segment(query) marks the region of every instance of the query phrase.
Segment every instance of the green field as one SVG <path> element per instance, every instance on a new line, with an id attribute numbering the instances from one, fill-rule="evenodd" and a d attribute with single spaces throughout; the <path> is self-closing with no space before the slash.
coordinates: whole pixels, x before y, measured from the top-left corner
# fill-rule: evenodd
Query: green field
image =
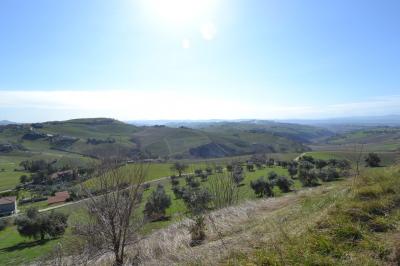
<path id="1" fill-rule="evenodd" d="M 6 156 L 0 154 L 0 191 L 14 189 L 17 184 L 19 184 L 19 180 L 20 176 L 25 174 L 29 175 L 29 173 L 24 172 L 19 165 L 21 161 L 26 160 L 37 160 L 42 159 L 50 161 L 57 160 L 56 166 L 72 165 L 76 167 L 82 165 L 93 162 L 93 159 L 79 155 L 62 152 L 55 151 L 51 150 L 50 152 L 34 153 L 24 154 L 26 153 L 13 153 Z"/>
<path id="2" fill-rule="evenodd" d="M 0 247 L 0 261 L 9 261 L 9 258 L 13 258 L 10 264 L 19 264 L 33 260 L 48 253 L 58 242 L 68 241 L 70 237 L 69 230 L 62 238 L 49 241 L 44 244 L 36 245 L 34 241 L 20 236 L 13 226 L 4 231 L 0 232 L 0 237 L 3 241 Z M 143 232 L 148 233 L 154 230 L 164 227 L 185 217 L 186 207 L 181 199 L 176 199 L 171 189 L 169 178 L 160 181 L 164 186 L 167 193 L 172 197 L 172 203 L 171 207 L 167 209 L 167 214 L 170 218 L 169 220 L 149 223 L 144 226 Z M 270 171 L 274 171 L 282 175 L 287 175 L 287 170 L 279 167 L 274 167 L 255 171 L 250 173 L 246 171 L 246 177 L 242 185 L 239 189 L 239 201 L 250 199 L 257 199 L 249 185 L 250 181 L 262 176 L 266 176 Z M 171 175 L 170 164 L 151 164 L 149 173 L 155 174 L 148 177 L 147 180 L 153 180 L 165 176 Z M 70 215 L 70 222 L 81 219 L 84 215 L 82 202 L 77 204 L 71 205 L 57 209 Z M 157 185 L 152 183 L 151 188 L 144 192 L 144 200 L 141 207 L 143 209 L 146 199 Z M 204 167 L 205 163 L 199 163 L 190 167 Z M 297 189 L 301 187 L 297 180 L 293 187 Z M 276 196 L 282 195 L 278 188 L 275 188 Z M 207 182 L 203 182 L 201 186 L 207 186 Z M 185 181 L 181 178 L 180 183 L 183 185 Z M 213 175 L 208 178 L 216 178 Z M 29 245 L 29 249 L 24 247 Z"/>
<path id="3" fill-rule="evenodd" d="M 354 163 L 358 158 L 360 154 L 359 152 L 351 151 L 339 151 L 335 150 L 337 151 L 316 151 L 308 152 L 305 154 L 313 156 L 314 158 L 327 160 L 330 159 L 346 159 Z M 386 166 L 399 163 L 400 161 L 400 153 L 398 152 L 376 152 L 379 156 L 381 159 L 381 164 L 382 166 Z M 361 165 L 363 165 L 366 163 L 364 162 L 366 155 L 367 157 L 369 151 L 364 151 L 361 155 Z"/>

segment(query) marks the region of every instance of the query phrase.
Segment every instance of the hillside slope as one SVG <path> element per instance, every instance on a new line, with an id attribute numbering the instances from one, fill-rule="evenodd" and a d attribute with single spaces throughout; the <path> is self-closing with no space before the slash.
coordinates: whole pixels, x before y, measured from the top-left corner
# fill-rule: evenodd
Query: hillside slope
<path id="1" fill-rule="evenodd" d="M 354 148 L 354 144 L 364 144 L 364 149 L 374 151 L 384 151 L 391 152 L 400 151 L 400 127 L 378 126 L 380 127 L 369 127 L 361 129 L 353 130 L 345 133 L 337 134 L 322 141 L 313 146 L 316 149 L 339 149 Z"/>
<path id="2" fill-rule="evenodd" d="M 211 127 L 204 129 L 193 129 L 184 127 L 174 128 L 163 126 L 139 127 L 124 123 L 113 119 L 103 118 L 95 118 L 91 119 L 80 119 L 27 124 L 0 126 L 0 151 L 4 156 L 11 152 L 18 153 L 52 153 L 56 151 L 89 156 L 98 158 L 108 156 L 118 155 L 128 158 L 142 157 L 147 158 L 202 158 L 221 157 L 257 153 L 292 152 L 300 152 L 310 150 L 302 143 L 320 135 L 303 126 L 290 125 L 277 123 L 273 126 L 258 128 L 240 124 L 218 127 Z"/>

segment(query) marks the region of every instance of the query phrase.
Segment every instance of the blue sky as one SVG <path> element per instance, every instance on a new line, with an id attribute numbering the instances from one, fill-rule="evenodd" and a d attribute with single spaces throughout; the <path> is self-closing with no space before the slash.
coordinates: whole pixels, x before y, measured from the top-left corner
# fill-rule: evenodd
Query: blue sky
<path id="1" fill-rule="evenodd" d="M 293 118 L 320 118 L 368 115 L 400 114 L 400 1 L 288 0 L 106 0 L 1 0 L 0 8 L 0 120 L 29 121 L 59 120 L 80 117 L 105 116 L 124 120 L 141 119 L 211 119 L 259 118 L 266 119 Z"/>

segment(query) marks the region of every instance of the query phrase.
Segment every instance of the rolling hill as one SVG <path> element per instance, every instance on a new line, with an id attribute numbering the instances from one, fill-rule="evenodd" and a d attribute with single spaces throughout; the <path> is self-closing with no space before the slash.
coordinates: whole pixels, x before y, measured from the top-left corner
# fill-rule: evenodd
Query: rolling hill
<path id="1" fill-rule="evenodd" d="M 366 150 L 379 151 L 396 152 L 400 151 L 400 127 L 379 126 L 375 127 L 370 127 L 354 130 L 344 133 L 335 135 L 326 139 L 315 146 L 311 146 L 315 149 L 341 149 L 352 148 L 356 144 L 363 144 Z"/>
<path id="2" fill-rule="evenodd" d="M 305 144 L 330 135 L 329 131 L 308 126 L 272 122 L 254 123 L 249 122 L 227 123 L 222 122 L 209 125 L 203 128 L 174 127 L 160 126 L 136 126 L 107 118 L 91 118 L 28 124 L 21 124 L 0 126 L 0 151 L 2 155 L 13 154 L 52 153 L 57 152 L 89 156 L 97 158 L 116 155 L 131 158 L 141 157 L 148 158 L 206 158 L 232 156 L 256 153 L 301 152 L 310 150 Z"/>

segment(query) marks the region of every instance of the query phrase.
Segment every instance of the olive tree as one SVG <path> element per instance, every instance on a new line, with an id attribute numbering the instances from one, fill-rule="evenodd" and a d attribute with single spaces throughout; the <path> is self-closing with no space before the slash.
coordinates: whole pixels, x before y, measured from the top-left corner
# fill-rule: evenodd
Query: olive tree
<path id="1" fill-rule="evenodd" d="M 180 162 L 176 162 L 171 166 L 171 170 L 174 171 L 178 172 L 179 177 L 181 177 L 183 172 L 187 169 L 188 169 L 188 165 L 184 163 Z"/>
<path id="2" fill-rule="evenodd" d="M 272 182 L 268 181 L 263 177 L 260 177 L 256 180 L 251 181 L 250 185 L 251 187 L 254 191 L 256 195 L 260 197 L 264 197 L 266 196 L 268 197 L 273 196 L 273 186 L 274 186 Z"/>
<path id="3" fill-rule="evenodd" d="M 145 205 L 144 212 L 146 219 L 153 221 L 159 220 L 165 218 L 166 209 L 171 206 L 171 196 L 167 195 L 163 186 L 164 185 L 158 184 L 157 188 L 155 189 L 149 197 Z"/>

